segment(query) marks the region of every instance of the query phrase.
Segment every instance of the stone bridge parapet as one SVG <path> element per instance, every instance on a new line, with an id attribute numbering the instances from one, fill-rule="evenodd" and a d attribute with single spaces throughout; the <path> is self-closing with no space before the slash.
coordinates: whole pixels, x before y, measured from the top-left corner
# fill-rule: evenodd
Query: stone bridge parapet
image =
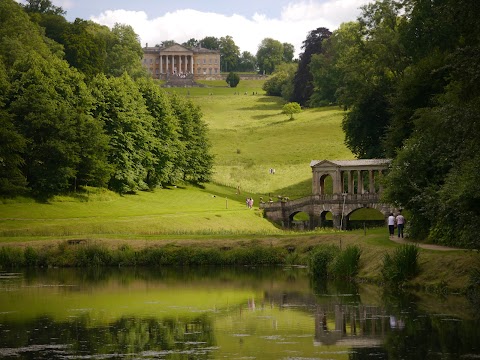
<path id="1" fill-rule="evenodd" d="M 290 227 L 296 214 L 300 212 L 308 213 L 309 217 L 308 227 L 312 229 L 321 226 L 325 223 L 325 215 L 329 212 L 333 215 L 333 227 L 346 230 L 350 214 L 361 208 L 372 208 L 381 212 L 386 220 L 393 207 L 389 204 L 383 203 L 381 199 L 382 186 L 374 180 L 382 176 L 390 161 L 386 159 L 370 159 L 368 160 L 332 161 L 312 161 L 311 165 L 313 176 L 312 182 L 313 194 L 299 199 L 265 203 L 260 204 L 260 208 L 264 210 L 265 216 L 272 221 L 280 223 L 285 227 Z M 332 179 L 332 194 L 327 193 L 325 180 L 329 175 Z"/>

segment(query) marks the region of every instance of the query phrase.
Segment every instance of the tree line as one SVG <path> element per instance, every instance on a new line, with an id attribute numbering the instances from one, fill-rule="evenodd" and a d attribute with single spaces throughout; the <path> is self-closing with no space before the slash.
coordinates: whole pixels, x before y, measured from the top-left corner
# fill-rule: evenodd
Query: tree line
<path id="1" fill-rule="evenodd" d="M 480 248 L 478 225 L 480 218 L 480 63 L 480 3 L 476 0 L 381 0 L 362 7 L 362 11 L 357 21 L 345 23 L 332 32 L 325 28 L 318 28 L 310 32 L 304 42 L 298 65 L 278 67 L 264 86 L 269 94 L 282 96 L 288 101 L 295 101 L 306 107 L 337 105 L 347 110 L 342 123 L 346 145 L 359 158 L 372 158 L 387 157 L 393 159 L 389 173 L 385 179 L 385 201 L 409 211 L 409 234 L 417 239 L 429 237 L 435 242 L 451 245 Z"/>
<path id="2" fill-rule="evenodd" d="M 293 63 L 295 49 L 293 45 L 285 42 L 283 43 L 272 38 L 264 38 L 258 46 L 257 54 L 253 54 L 248 51 L 241 52 L 239 47 L 235 43 L 233 37 L 227 36 L 218 38 L 213 36 L 207 36 L 200 40 L 192 38 L 181 44 L 191 48 L 200 47 L 212 50 L 219 50 L 221 57 L 221 70 L 224 72 L 257 72 L 261 74 L 271 74 L 277 66 L 283 63 Z M 160 46 L 167 47 L 175 44 L 175 40 L 166 40 L 154 46 Z"/>
<path id="3" fill-rule="evenodd" d="M 53 6 L 49 0 L 30 0 L 23 7 L 13 0 L 0 1 L 0 194 L 6 197 L 26 193 L 41 198 L 47 198 L 85 185 L 107 187 L 120 193 L 132 192 L 174 183 L 180 180 L 199 183 L 209 180 L 213 162 L 205 124 L 199 107 L 187 99 L 168 94 L 149 78 L 141 64 L 143 53 L 137 36 L 131 27 L 117 24 L 112 30 L 89 21 L 77 19 L 72 23 L 65 21 L 63 9 Z"/>

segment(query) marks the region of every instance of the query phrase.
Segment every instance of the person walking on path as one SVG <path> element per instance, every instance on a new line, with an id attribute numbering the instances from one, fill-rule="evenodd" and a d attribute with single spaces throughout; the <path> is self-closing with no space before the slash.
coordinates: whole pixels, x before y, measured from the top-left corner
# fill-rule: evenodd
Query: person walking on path
<path id="1" fill-rule="evenodd" d="M 399 239 L 401 237 L 402 239 L 404 234 L 403 232 L 405 223 L 405 219 L 401 212 L 396 216 L 396 222 L 398 230 L 398 235 Z"/>
<path id="2" fill-rule="evenodd" d="M 388 219 L 388 223 L 389 235 L 390 237 L 394 236 L 395 221 L 395 217 L 392 212 L 389 216 Z"/>

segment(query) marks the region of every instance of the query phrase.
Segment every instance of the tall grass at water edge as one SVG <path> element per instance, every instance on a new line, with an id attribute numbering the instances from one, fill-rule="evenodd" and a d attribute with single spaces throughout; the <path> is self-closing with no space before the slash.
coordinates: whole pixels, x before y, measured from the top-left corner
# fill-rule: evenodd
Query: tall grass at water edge
<path id="1" fill-rule="evenodd" d="M 183 247 L 171 245 L 144 248 L 140 250 L 135 250 L 128 245 L 122 245 L 115 249 L 110 249 L 100 244 L 70 245 L 65 241 L 55 247 L 37 249 L 30 247 L 24 249 L 17 247 L 0 247 L 0 270 L 24 267 L 85 267 L 108 266 L 172 266 L 201 265 L 280 265 L 285 264 L 288 254 L 288 250 L 280 247 L 267 247 L 259 246 L 253 243 L 248 246 L 232 248 L 225 247 L 221 248 Z"/>
<path id="2" fill-rule="evenodd" d="M 313 250 L 309 260 L 309 270 L 315 282 L 327 278 L 346 279 L 353 279 L 358 273 L 360 266 L 361 249 L 356 245 L 348 246 L 342 251 L 338 246 L 332 245 L 325 246 L 320 246 Z"/>
<path id="3" fill-rule="evenodd" d="M 395 249 L 393 254 L 387 253 L 384 256 L 382 269 L 381 273 L 384 281 L 389 284 L 397 286 L 401 286 L 406 282 L 414 277 L 418 274 L 419 270 L 418 260 L 419 256 L 419 247 L 414 244 L 406 244 Z"/>

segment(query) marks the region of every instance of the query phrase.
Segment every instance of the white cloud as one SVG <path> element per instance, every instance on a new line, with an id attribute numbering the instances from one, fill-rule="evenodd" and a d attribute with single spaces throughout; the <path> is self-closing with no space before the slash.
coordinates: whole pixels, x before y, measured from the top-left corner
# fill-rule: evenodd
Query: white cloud
<path id="1" fill-rule="evenodd" d="M 116 23 L 131 25 L 139 36 L 143 46 L 147 43 L 151 46 L 158 44 L 165 40 L 174 40 L 179 43 L 184 42 L 191 38 L 201 39 L 207 36 L 219 37 L 230 35 L 242 51 L 248 51 L 254 54 L 257 52 L 258 46 L 264 38 L 270 37 L 281 42 L 287 42 L 294 45 L 297 57 L 301 50 L 301 45 L 310 31 L 320 27 L 325 27 L 333 31 L 343 22 L 355 20 L 360 12 L 358 8 L 371 0 L 330 0 L 323 2 L 309 0 L 293 2 L 282 9 L 280 18 L 269 18 L 265 15 L 256 13 L 250 19 L 240 15 L 227 16 L 222 14 L 185 9 L 167 13 L 160 17 L 149 19 L 145 11 L 110 10 L 90 19 L 96 22 L 111 27 Z"/>

